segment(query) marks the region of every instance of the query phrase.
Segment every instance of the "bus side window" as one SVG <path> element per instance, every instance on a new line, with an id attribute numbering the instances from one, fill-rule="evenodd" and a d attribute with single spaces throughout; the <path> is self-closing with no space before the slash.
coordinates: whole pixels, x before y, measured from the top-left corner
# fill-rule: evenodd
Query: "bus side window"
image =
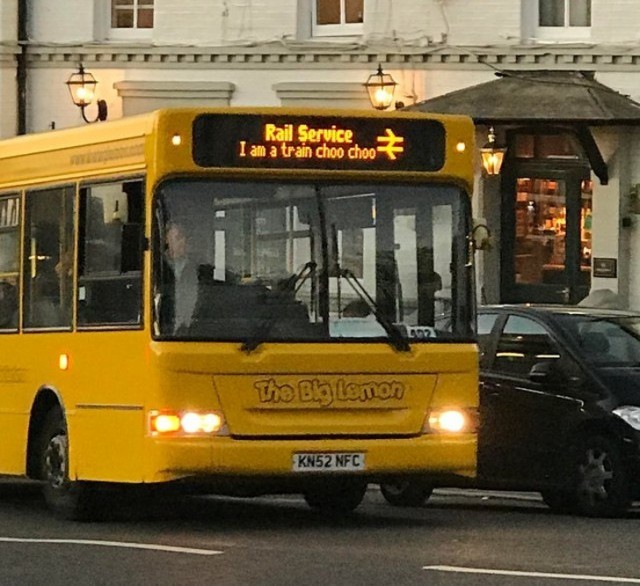
<path id="1" fill-rule="evenodd" d="M 16 194 L 0 197 L 0 272 L 1 276 L 0 281 L 0 330 L 7 331 L 16 331 L 18 327 L 18 284 L 19 267 L 20 207 L 20 197 Z"/>
<path id="2" fill-rule="evenodd" d="M 71 185 L 57 188 L 26 192 L 25 233 L 23 263 L 24 294 L 23 317 L 24 328 L 70 328 L 72 320 L 73 272 L 74 243 L 73 232 L 74 210 L 74 189 Z"/>
<path id="3" fill-rule="evenodd" d="M 18 302 L 17 289 L 16 285 L 8 280 L 2 280 L 0 283 L 0 330 L 13 330 L 17 329 L 18 323 Z"/>
<path id="4" fill-rule="evenodd" d="M 78 325 L 85 326 L 119 324 L 126 325 L 140 324 L 142 296 L 141 280 L 143 229 L 144 183 L 140 180 L 122 182 L 99 184 L 81 189 L 80 208 L 80 237 L 78 307 Z"/>

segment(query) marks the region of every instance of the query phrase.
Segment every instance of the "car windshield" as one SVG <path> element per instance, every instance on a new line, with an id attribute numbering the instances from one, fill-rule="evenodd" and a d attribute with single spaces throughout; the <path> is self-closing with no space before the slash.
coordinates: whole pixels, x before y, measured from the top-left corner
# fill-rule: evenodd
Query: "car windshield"
<path id="1" fill-rule="evenodd" d="M 640 316 L 615 316 L 600 317 L 571 314 L 557 316 L 558 321 L 562 324 L 563 330 L 571 336 L 582 354 L 590 363 L 598 367 L 635 367 L 640 366 Z"/>
<path id="2" fill-rule="evenodd" d="M 443 186 L 359 184 L 321 185 L 268 182 L 230 182 L 180 179 L 164 183 L 156 194 L 154 220 L 154 279 L 155 335 L 162 338 L 240 341 L 248 351 L 267 341 L 324 341 L 334 339 L 384 339 L 398 349 L 408 349 L 407 341 L 467 340 L 472 334 L 473 311 L 468 246 L 469 208 L 467 196 L 458 188 Z M 438 328 L 438 316 L 451 315 L 446 331 Z"/>

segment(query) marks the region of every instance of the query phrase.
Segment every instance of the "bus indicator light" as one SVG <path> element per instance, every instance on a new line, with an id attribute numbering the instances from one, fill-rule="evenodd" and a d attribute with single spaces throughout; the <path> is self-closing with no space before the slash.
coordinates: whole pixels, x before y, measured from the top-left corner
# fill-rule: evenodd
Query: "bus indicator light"
<path id="1" fill-rule="evenodd" d="M 182 138 L 180 134 L 174 134 L 171 139 L 172 145 L 175 146 L 180 146 L 182 143 Z"/>
<path id="2" fill-rule="evenodd" d="M 152 413 L 150 417 L 150 424 L 151 432 L 155 434 L 175 433 L 180 430 L 180 419 L 177 415 L 162 413 Z"/>
<path id="3" fill-rule="evenodd" d="M 425 428 L 425 432 L 446 433 L 470 433 L 475 431 L 475 425 L 474 418 L 463 409 L 455 408 L 447 408 L 431 411 L 427 416 Z"/>
<path id="4" fill-rule="evenodd" d="M 220 431 L 223 427 L 223 418 L 221 414 L 214 412 L 205 412 L 189 411 L 183 412 L 151 411 L 149 418 L 149 428 L 151 435 L 191 435 L 214 434 Z"/>
<path id="5" fill-rule="evenodd" d="M 462 141 L 461 141 L 456 144 L 456 151 L 459 153 L 464 153 L 466 149 L 466 143 Z"/>
<path id="6" fill-rule="evenodd" d="M 64 371 L 68 370 L 69 366 L 69 357 L 66 353 L 62 353 L 59 357 L 59 368 Z"/>

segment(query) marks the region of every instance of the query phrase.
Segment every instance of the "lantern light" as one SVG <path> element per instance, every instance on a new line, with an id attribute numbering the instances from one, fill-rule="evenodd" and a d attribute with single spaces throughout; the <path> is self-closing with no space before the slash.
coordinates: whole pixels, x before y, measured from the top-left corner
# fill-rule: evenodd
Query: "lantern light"
<path id="1" fill-rule="evenodd" d="M 503 162 L 506 149 L 505 147 L 500 147 L 496 145 L 496 138 L 494 128 L 490 126 L 488 134 L 488 141 L 480 150 L 482 159 L 482 163 L 485 173 L 489 176 L 495 176 L 500 174 L 501 169 Z"/>
<path id="2" fill-rule="evenodd" d="M 363 85 L 367 90 L 370 102 L 373 107 L 378 110 L 386 110 L 391 106 L 396 86 L 398 85 L 390 74 L 385 74 L 382 69 L 379 63 L 377 72 L 371 75 Z"/>
<path id="3" fill-rule="evenodd" d="M 95 89 L 98 82 L 95 78 L 92 73 L 86 71 L 80 62 L 78 71 L 71 74 L 66 83 L 70 93 L 73 103 L 81 109 L 83 119 L 88 123 L 107 120 L 107 103 L 103 100 L 97 100 L 96 103 L 98 110 L 96 118 L 92 120 L 88 119 L 85 112 L 86 107 L 92 104 L 95 98 Z"/>

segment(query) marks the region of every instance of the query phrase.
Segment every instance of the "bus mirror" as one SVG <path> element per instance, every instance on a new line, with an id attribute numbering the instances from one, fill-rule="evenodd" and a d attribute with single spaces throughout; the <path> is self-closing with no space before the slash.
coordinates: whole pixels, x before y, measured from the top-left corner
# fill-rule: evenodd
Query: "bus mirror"
<path id="1" fill-rule="evenodd" d="M 485 220 L 482 218 L 474 219 L 474 226 L 472 232 L 472 243 L 475 251 L 479 251 L 477 250 L 487 251 L 491 249 L 492 245 L 492 239 L 491 232 L 488 227 Z"/>
<path id="2" fill-rule="evenodd" d="M 368 194 L 365 194 L 342 198 L 332 198 L 328 200 L 327 211 L 329 223 L 339 230 L 354 228 L 367 228 L 375 226 L 375 209 L 373 197 Z M 317 222 L 319 217 L 317 203 L 314 199 L 297 204 L 298 218 L 301 223 L 310 224 Z"/>
<path id="3" fill-rule="evenodd" d="M 372 195 L 364 194 L 349 197 L 330 199 L 327 207 L 329 218 L 329 222 L 339 230 L 358 228 L 366 228 L 373 227 L 375 223 L 374 201 Z"/>

